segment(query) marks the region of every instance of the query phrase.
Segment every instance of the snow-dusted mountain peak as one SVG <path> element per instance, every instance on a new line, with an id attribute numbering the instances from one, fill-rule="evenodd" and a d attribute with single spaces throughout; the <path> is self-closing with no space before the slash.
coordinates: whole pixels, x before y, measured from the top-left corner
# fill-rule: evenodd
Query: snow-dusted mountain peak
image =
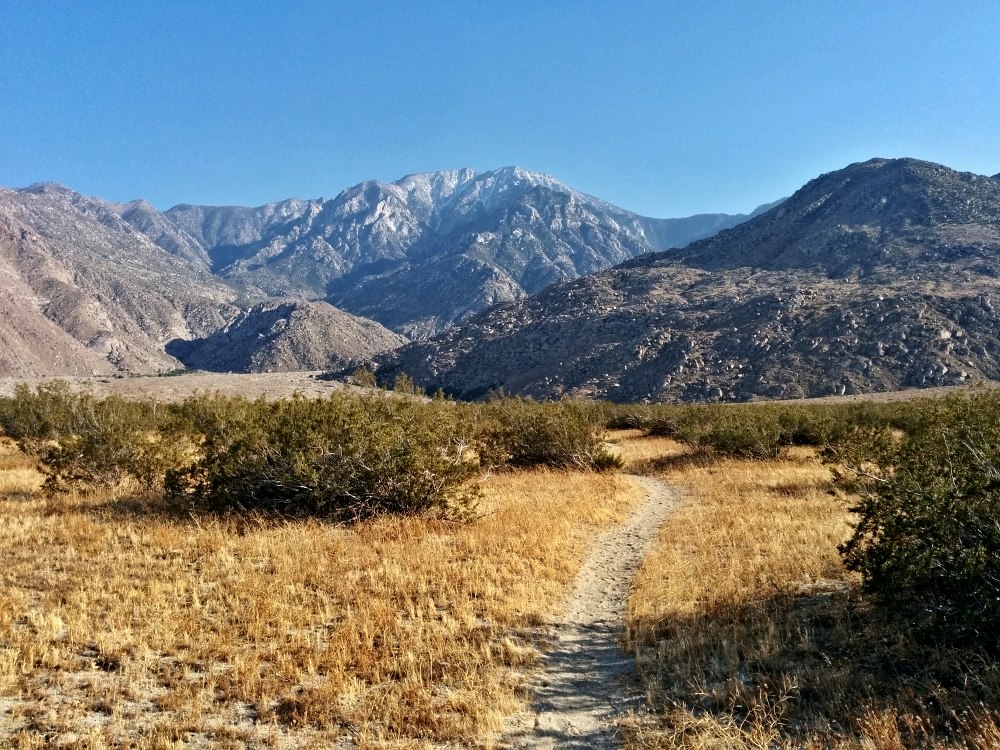
<path id="1" fill-rule="evenodd" d="M 477 172 L 471 168 L 411 174 L 383 187 L 391 192 L 409 207 L 411 211 L 425 221 L 433 220 L 448 203 L 455 192 L 476 178 Z"/>
<path id="2" fill-rule="evenodd" d="M 486 173 L 495 179 L 513 183 L 525 184 L 534 187 L 542 186 L 559 191 L 571 192 L 570 188 L 552 176 L 544 173 L 531 171 L 515 165 L 495 169 Z"/>
<path id="3" fill-rule="evenodd" d="M 542 187 L 561 193 L 573 193 L 571 189 L 551 176 L 526 170 L 516 166 L 511 166 L 480 173 L 473 179 L 456 189 L 450 207 L 460 214 L 465 215 L 494 210 L 497 206 L 515 201 L 535 188 Z"/>
<path id="4" fill-rule="evenodd" d="M 459 169 L 410 174 L 393 183 L 408 193 L 426 196 L 431 201 L 436 202 L 448 198 L 461 186 L 476 178 L 478 173 L 469 167 Z"/>

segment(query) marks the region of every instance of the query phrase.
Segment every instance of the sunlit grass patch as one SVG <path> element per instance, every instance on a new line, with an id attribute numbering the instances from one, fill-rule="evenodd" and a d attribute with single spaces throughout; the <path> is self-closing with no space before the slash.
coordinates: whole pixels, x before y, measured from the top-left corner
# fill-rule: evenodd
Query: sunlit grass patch
<path id="1" fill-rule="evenodd" d="M 7 497 L 21 497 L 29 495 L 39 489 L 44 479 L 43 475 L 37 470 L 37 460 L 21 452 L 11 440 L 0 437 L 0 498 Z"/>
<path id="2" fill-rule="evenodd" d="M 527 631 L 548 616 L 565 595 L 597 530 L 619 521 L 641 494 L 626 477 L 578 472 L 527 471 L 498 474 L 485 479 L 479 520 L 465 523 L 418 516 L 386 517 L 347 527 L 316 521 L 240 520 L 217 516 L 174 517 L 149 505 L 98 493 L 0 501 L 0 550 L 4 550 L 0 589 L 0 698 L 10 710 L 0 716 L 0 744 L 30 747 L 74 735 L 87 747 L 124 745 L 158 747 L 186 741 L 217 748 L 274 742 L 324 748 L 347 735 L 363 746 L 429 746 L 439 742 L 490 743 L 505 717 L 524 701 L 518 670 L 537 658 Z"/>
<path id="3" fill-rule="evenodd" d="M 858 579 L 844 569 L 836 546 L 850 535 L 849 499 L 833 489 L 829 468 L 820 464 L 811 448 L 792 448 L 783 459 L 764 462 L 726 459 L 679 461 L 680 447 L 659 443 L 624 447 L 684 491 L 685 503 L 664 525 L 656 545 L 637 575 L 628 614 L 628 644 L 635 651 L 652 713 L 631 720 L 627 734 L 632 748 L 826 748 L 995 747 L 1000 715 L 1000 670 L 993 659 L 973 652 L 920 646 L 910 633 L 872 611 L 858 593 Z M 665 460 L 647 455 L 664 447 Z"/>

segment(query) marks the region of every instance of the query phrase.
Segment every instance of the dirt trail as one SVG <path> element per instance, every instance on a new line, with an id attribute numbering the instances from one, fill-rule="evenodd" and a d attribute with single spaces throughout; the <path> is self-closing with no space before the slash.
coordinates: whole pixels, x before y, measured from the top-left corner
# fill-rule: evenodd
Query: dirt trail
<path id="1" fill-rule="evenodd" d="M 596 542 L 577 579 L 576 586 L 559 620 L 547 630 L 552 648 L 531 684 L 535 698 L 529 712 L 512 717 L 505 730 L 502 746 L 513 748 L 618 748 L 615 727 L 615 718 L 639 699 L 633 688 L 634 664 L 632 659 L 621 654 L 619 647 L 631 579 L 660 526 L 676 504 L 677 497 L 674 489 L 664 482 L 646 477 L 632 476 L 646 490 L 648 497 L 622 525 L 604 532 Z"/>

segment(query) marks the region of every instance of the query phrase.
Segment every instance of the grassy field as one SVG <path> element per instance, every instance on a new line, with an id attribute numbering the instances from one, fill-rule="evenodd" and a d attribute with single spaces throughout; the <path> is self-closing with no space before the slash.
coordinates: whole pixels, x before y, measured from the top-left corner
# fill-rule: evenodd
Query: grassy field
<path id="1" fill-rule="evenodd" d="M 993 659 L 956 648 L 920 646 L 899 623 L 881 620 L 858 594 L 858 580 L 843 568 L 836 547 L 850 535 L 849 500 L 834 489 L 829 468 L 820 463 L 813 448 L 794 448 L 779 460 L 764 462 L 723 459 L 707 462 L 691 461 L 684 448 L 668 439 L 641 439 L 631 432 L 619 436 L 631 468 L 661 477 L 684 490 L 686 503 L 663 527 L 656 546 L 638 573 L 629 605 L 627 646 L 636 654 L 650 710 L 628 723 L 628 748 L 780 748 L 884 750 L 920 747 L 986 749 L 1000 747 L 1000 670 Z"/>
<path id="2" fill-rule="evenodd" d="M 527 469 L 486 476 L 477 521 L 465 523 L 416 516 L 384 517 L 354 525 L 170 512 L 157 498 L 127 491 L 44 496 L 34 461 L 0 440 L 0 747 L 139 748 L 338 747 L 383 748 L 492 747 L 505 718 L 524 704 L 523 671 L 537 661 L 531 630 L 557 611 L 598 531 L 620 522 L 642 495 L 625 475 Z M 994 655 L 952 646 L 926 646 L 902 623 L 872 608 L 836 550 L 851 533 L 850 504 L 813 448 L 792 447 L 775 460 L 752 461 L 697 454 L 668 438 L 651 438 L 634 429 L 608 435 L 630 471 L 659 477 L 681 489 L 685 502 L 667 521 L 632 585 L 624 646 L 636 656 L 647 705 L 624 723 L 626 748 L 863 750 L 1000 748 L 1000 672 Z"/>
<path id="3" fill-rule="evenodd" d="M 37 492 L 40 478 L 29 461 L 5 443 L 0 460 L 0 745 L 18 747 L 332 747 L 338 738 L 349 737 L 360 747 L 432 747 L 444 743 L 490 746 L 505 717 L 524 702 L 517 670 L 537 658 L 522 636 L 564 597 L 592 538 L 600 528 L 617 522 L 640 495 L 628 479 L 613 475 L 542 471 L 513 472 L 486 479 L 480 520 L 469 524 L 417 518 L 386 518 L 347 528 L 317 522 L 229 521 L 208 517 L 176 517 L 124 496 L 76 495 L 46 499 Z"/>

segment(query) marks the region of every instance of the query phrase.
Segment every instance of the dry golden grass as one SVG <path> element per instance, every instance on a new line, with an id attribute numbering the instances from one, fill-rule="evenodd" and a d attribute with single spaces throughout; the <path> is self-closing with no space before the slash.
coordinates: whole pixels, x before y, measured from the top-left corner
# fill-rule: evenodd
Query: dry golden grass
<path id="1" fill-rule="evenodd" d="M 668 438 L 654 437 L 645 437 L 642 430 L 634 429 L 626 430 L 609 430 L 606 434 L 606 439 L 613 451 L 625 460 L 625 470 L 637 473 L 655 473 L 656 463 L 662 459 L 680 455 L 683 451 L 682 446 L 675 441 Z"/>
<path id="2" fill-rule="evenodd" d="M 619 435 L 623 453 L 632 467 L 654 472 L 686 491 L 686 503 L 665 523 L 655 547 L 637 575 L 629 605 L 627 642 L 636 653 L 652 712 L 629 723 L 629 748 L 781 748 L 881 750 L 917 747 L 1000 748 L 1000 672 L 995 661 L 955 649 L 919 647 L 906 631 L 868 611 L 857 591 L 858 580 L 843 569 L 835 546 L 850 534 L 848 500 L 833 489 L 830 473 L 809 449 L 795 449 L 784 459 L 765 463 L 730 460 L 702 463 L 686 459 L 683 447 L 667 440 L 648 441 L 629 435 Z"/>
<path id="3" fill-rule="evenodd" d="M 30 497 L 40 489 L 43 479 L 37 468 L 35 460 L 21 453 L 9 439 L 0 437 L 0 497 L 5 496 L 9 498 L 24 497 Z"/>
<path id="4" fill-rule="evenodd" d="M 522 636 L 564 597 L 594 534 L 620 519 L 641 494 L 626 478 L 604 475 L 537 471 L 494 476 L 485 482 L 484 517 L 469 525 L 422 518 L 385 518 L 348 529 L 315 522 L 238 522 L 211 517 L 177 518 L 157 511 L 155 504 L 102 495 L 42 499 L 31 463 L 6 449 L 0 481 L 0 745 L 27 748 L 61 744 L 71 747 L 333 747 L 338 737 L 351 736 L 359 747 L 429 747 L 441 743 L 489 746 L 502 721 L 522 700 L 517 669 L 537 656 Z"/>

